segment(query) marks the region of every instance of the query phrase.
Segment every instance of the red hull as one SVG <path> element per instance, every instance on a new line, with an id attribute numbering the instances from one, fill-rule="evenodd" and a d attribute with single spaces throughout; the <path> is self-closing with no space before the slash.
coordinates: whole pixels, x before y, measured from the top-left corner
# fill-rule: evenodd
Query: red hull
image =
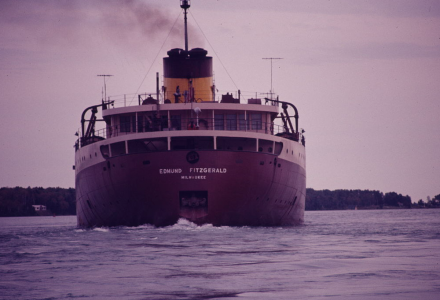
<path id="1" fill-rule="evenodd" d="M 306 176 L 304 168 L 290 161 L 279 159 L 276 155 L 254 152 L 196 151 L 197 160 L 188 158 L 189 151 L 168 151 L 125 155 L 111 158 L 82 170 L 76 175 L 77 211 L 78 225 L 83 227 L 104 226 L 135 226 L 143 224 L 152 224 L 158 226 L 164 226 L 176 223 L 180 217 L 199 224 L 209 223 L 218 226 L 278 226 L 300 224 L 304 221 L 305 192 Z"/>

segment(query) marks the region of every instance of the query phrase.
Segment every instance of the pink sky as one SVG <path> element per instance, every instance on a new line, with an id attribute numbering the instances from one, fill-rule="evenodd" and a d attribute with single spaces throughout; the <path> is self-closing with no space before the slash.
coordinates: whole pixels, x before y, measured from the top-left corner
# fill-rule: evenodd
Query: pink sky
<path id="1" fill-rule="evenodd" d="M 440 193 L 440 1 L 319 1 L 193 0 L 190 17 L 190 47 L 205 47 L 214 58 L 216 86 L 223 92 L 240 90 L 252 95 L 270 90 L 270 63 L 262 57 L 280 57 L 284 59 L 273 63 L 273 86 L 280 99 L 294 103 L 299 109 L 301 127 L 306 130 L 307 146 L 307 186 L 316 189 L 366 189 L 410 195 L 414 202 Z M 0 3 L 0 93 L 1 97 L 0 124 L 0 187 L 10 186 L 74 187 L 74 134 L 80 126 L 80 117 L 84 108 L 101 102 L 102 79 L 96 74 L 114 74 L 107 82 L 107 95 L 130 94 L 155 90 L 155 72 L 162 72 L 162 58 L 171 47 L 184 47 L 181 31 L 182 19 L 179 1 L 143 0 L 132 1 L 38 0 L 4 1 Z M 166 38 L 176 20 L 175 30 Z"/>

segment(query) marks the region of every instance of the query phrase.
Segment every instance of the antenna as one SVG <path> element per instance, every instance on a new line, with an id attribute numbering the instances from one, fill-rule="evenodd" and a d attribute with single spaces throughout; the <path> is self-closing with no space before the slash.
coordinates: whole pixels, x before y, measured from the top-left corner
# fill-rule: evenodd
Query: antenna
<path id="1" fill-rule="evenodd" d="M 275 58 L 271 57 L 269 58 L 263 58 L 261 59 L 270 60 L 271 62 L 271 87 L 270 92 L 272 97 L 273 92 L 272 75 L 272 64 L 273 60 L 280 60 L 284 58 Z"/>
<path id="2" fill-rule="evenodd" d="M 103 77 L 104 79 L 104 100 L 106 100 L 106 77 L 110 77 L 114 75 L 106 75 L 102 74 L 100 75 L 96 75 L 99 77 Z"/>
<path id="3" fill-rule="evenodd" d="M 187 53 L 188 49 L 188 39 L 187 22 L 187 10 L 190 6 L 190 0 L 181 0 L 181 5 L 180 5 L 184 10 L 184 16 L 185 34 L 185 50 Z"/>

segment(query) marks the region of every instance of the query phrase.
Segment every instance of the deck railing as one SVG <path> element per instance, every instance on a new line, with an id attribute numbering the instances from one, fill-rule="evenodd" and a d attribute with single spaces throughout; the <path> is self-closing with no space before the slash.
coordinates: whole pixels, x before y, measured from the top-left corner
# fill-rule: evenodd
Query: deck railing
<path id="1" fill-rule="evenodd" d="M 246 132 L 253 132 L 271 135 L 279 135 L 297 141 L 301 140 L 301 133 L 288 134 L 283 126 L 270 123 L 256 121 L 240 120 L 234 122 L 231 120 L 224 120 L 223 122 L 213 119 L 201 119 L 191 118 L 178 120 L 163 118 L 164 119 L 148 120 L 145 119 L 140 122 L 128 122 L 113 126 L 108 126 L 104 128 L 94 131 L 91 136 L 86 139 L 82 138 L 81 143 L 77 142 L 75 146 L 78 150 L 80 146 L 84 146 L 101 140 L 119 136 L 148 132 L 177 131 L 192 131 L 196 130 Z"/>
<path id="2" fill-rule="evenodd" d="M 235 102 L 226 102 L 222 101 L 222 95 L 220 91 L 213 102 L 218 103 L 226 103 L 249 104 L 256 104 L 274 106 L 278 105 L 272 102 L 265 101 L 265 98 L 270 98 L 275 99 L 274 94 L 266 93 L 240 92 L 240 97 L 237 93 L 233 94 L 229 94 L 234 101 Z M 109 104 L 107 109 L 122 107 L 137 106 L 142 105 L 143 101 L 150 97 L 154 100 L 157 100 L 157 94 L 155 93 L 130 94 L 118 95 L 113 96 L 109 96 L 105 102 Z M 192 102 L 196 103 L 203 102 L 202 98 L 193 99 L 193 101 L 185 100 L 185 97 L 181 96 L 178 103 L 188 103 Z M 160 93 L 159 98 L 159 104 L 166 104 L 163 93 Z"/>
<path id="3" fill-rule="evenodd" d="M 171 119 L 165 118 L 152 120 L 145 118 L 144 120 L 131 122 L 122 123 L 114 126 L 109 126 L 95 131 L 94 136 L 100 137 L 105 139 L 117 136 L 145 132 L 172 131 L 195 130 L 231 131 L 255 132 L 273 135 L 285 133 L 284 127 L 276 124 L 257 121 L 239 120 L 198 119 L 194 118 L 183 119 Z"/>

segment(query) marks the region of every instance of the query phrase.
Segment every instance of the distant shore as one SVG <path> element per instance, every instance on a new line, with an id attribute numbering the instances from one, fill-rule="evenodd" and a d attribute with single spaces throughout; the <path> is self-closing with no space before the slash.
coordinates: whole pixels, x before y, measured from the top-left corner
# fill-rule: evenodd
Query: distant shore
<path id="1" fill-rule="evenodd" d="M 66 189 L 57 187 L 55 188 L 30 187 L 26 188 L 20 187 L 16 187 L 12 188 L 0 188 L 0 217 L 7 216 L 15 216 L 64 215 L 76 215 L 75 189 L 71 188 Z"/>
<path id="2" fill-rule="evenodd" d="M 361 190 L 316 190 L 308 188 L 306 194 L 306 211 L 329 210 L 357 210 L 390 209 L 432 208 L 440 208 L 440 194 L 426 200 L 427 201 L 420 200 L 416 203 L 412 202 L 410 197 L 392 192 L 385 194 L 379 191 Z M 71 188 L 55 188 L 29 187 L 25 188 L 21 187 L 4 187 L 0 189 L 0 217 L 15 216 L 38 216 L 43 215 L 47 216 L 56 215 L 76 215 L 75 189 Z M 37 211 L 35 206 L 44 206 L 44 210 Z"/>
<path id="3" fill-rule="evenodd" d="M 361 209 L 400 209 L 423 208 L 440 208 L 440 194 L 432 198 L 428 197 L 427 201 L 420 200 L 415 204 L 408 195 L 404 196 L 395 192 L 383 193 L 376 190 L 336 190 L 332 191 L 328 190 L 315 190 L 308 187 L 306 194 L 306 210 L 338 210 Z"/>

